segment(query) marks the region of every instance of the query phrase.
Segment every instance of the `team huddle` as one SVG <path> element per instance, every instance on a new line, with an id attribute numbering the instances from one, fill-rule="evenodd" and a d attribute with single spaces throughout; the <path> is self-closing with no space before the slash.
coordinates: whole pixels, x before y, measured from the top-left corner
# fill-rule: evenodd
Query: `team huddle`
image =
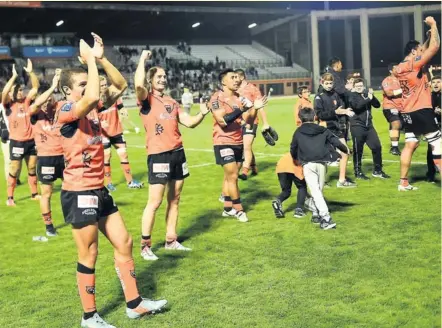
<path id="1" fill-rule="evenodd" d="M 80 62 L 88 68 L 58 69 L 48 90 L 41 90 L 31 62 L 24 68 L 30 78 L 32 88 L 25 97 L 22 86 L 16 83 L 18 75 L 14 66 L 12 76 L 2 91 L 2 111 L 9 135 L 1 137 L 9 143 L 10 164 L 7 180 L 7 206 L 16 206 L 14 196 L 20 164 L 24 158 L 28 171 L 28 180 L 32 200 L 40 200 L 40 208 L 47 235 L 54 238 L 57 234 L 52 221 L 51 202 L 53 183 L 58 179 L 62 180 L 61 203 L 65 222 L 71 225 L 73 237 L 78 251 L 77 282 L 83 313 L 80 327 L 99 328 L 113 328 L 97 314 L 95 299 L 95 267 L 98 249 L 98 232 L 103 233 L 113 247 L 116 273 L 120 279 L 126 302 L 126 315 L 132 319 L 162 310 L 168 301 L 144 299 L 139 295 L 132 252 L 133 242 L 111 193 L 116 189 L 112 182 L 110 162 L 112 146 L 116 149 L 128 188 L 142 188 L 143 184 L 133 179 L 119 115 L 122 105 L 121 96 L 127 88 L 127 81 L 105 56 L 102 39 L 93 32 L 94 44 L 92 48 L 82 39 L 79 46 Z M 146 63 L 151 57 L 151 51 L 143 51 L 134 77 L 135 90 L 140 117 L 145 129 L 149 191 L 148 199 L 141 221 L 141 257 L 146 260 L 159 260 L 151 248 L 156 213 L 165 196 L 167 200 L 165 250 L 191 251 L 178 241 L 177 229 L 180 198 L 185 179 L 190 175 L 179 125 L 195 129 L 210 112 L 213 118 L 213 145 L 216 164 L 222 167 L 224 175 L 221 184 L 222 216 L 236 218 L 240 223 L 249 221 L 240 197 L 238 179 L 247 180 L 249 174 L 258 174 L 252 146 L 258 130 L 259 115 L 263 122 L 263 130 L 270 140 L 278 140 L 277 133 L 270 126 L 264 109 L 268 100 L 257 87 L 247 81 L 243 70 L 224 69 L 219 75 L 220 88 L 208 99 L 201 99 L 198 114 L 192 115 L 166 94 L 167 76 L 163 68 L 155 66 L 146 71 Z M 340 167 L 337 188 L 352 188 L 357 186 L 346 175 L 348 159 L 352 152 L 356 179 L 369 179 L 362 170 L 363 147 L 366 143 L 373 153 L 373 177 L 385 179 L 390 177 L 382 170 L 381 143 L 372 122 L 371 107 L 379 108 L 381 104 L 370 89 L 366 91 L 363 79 L 351 75 L 345 86 L 337 82 L 336 74 L 329 72 L 322 75 L 321 86 L 313 102 L 309 100 L 310 92 L 306 86 L 299 90 L 300 100 L 295 109 L 296 128 L 289 152 L 276 165 L 282 192 L 272 204 L 276 217 L 284 217 L 282 202 L 290 197 L 292 182 L 298 189 L 295 217 L 305 217 L 304 206 L 313 213 L 311 220 L 325 230 L 335 227 L 322 193 L 325 184 L 326 166 L 333 162 Z M 431 28 L 430 38 L 427 44 L 408 43 L 405 61 L 391 67 L 391 75 L 384 82 L 384 112 L 391 125 L 392 153 L 401 155 L 401 181 L 398 188 L 403 191 L 417 189 L 408 183 L 408 170 L 420 136 L 428 140 L 434 165 L 440 172 L 440 133 L 436 118 L 438 112 L 440 121 L 440 76 L 439 81 L 439 104 L 435 112 L 432 105 L 428 79 L 424 71 L 425 65 L 441 47 L 435 20 L 428 16 L 425 21 Z M 398 147 L 399 131 L 396 121 L 404 126 L 406 143 L 401 153 Z M 339 72 L 343 65 L 337 58 L 331 61 L 332 71 Z M 99 76 L 98 65 L 104 70 L 106 76 Z M 351 133 L 352 151 L 346 145 Z M 56 101 L 56 89 L 64 98 Z M 40 183 L 40 195 L 37 188 L 37 179 Z"/>

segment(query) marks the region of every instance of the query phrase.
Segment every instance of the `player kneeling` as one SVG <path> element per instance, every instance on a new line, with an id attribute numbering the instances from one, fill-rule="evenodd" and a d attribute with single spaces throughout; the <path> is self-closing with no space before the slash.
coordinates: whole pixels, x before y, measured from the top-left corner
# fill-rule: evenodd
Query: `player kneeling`
<path id="1" fill-rule="evenodd" d="M 310 190 L 313 200 L 315 209 L 314 209 L 311 221 L 316 224 L 320 222 L 320 229 L 327 230 L 333 228 L 337 225 L 331 217 L 322 192 L 325 183 L 326 167 L 326 163 L 335 161 L 339 155 L 331 146 L 335 147 L 345 154 L 349 153 L 347 146 L 343 143 L 331 132 L 327 129 L 314 123 L 315 119 L 315 113 L 310 109 L 301 108 L 299 114 L 302 124 L 294 133 L 290 149 L 293 160 L 299 161 L 303 167 L 303 171 L 307 185 Z"/>

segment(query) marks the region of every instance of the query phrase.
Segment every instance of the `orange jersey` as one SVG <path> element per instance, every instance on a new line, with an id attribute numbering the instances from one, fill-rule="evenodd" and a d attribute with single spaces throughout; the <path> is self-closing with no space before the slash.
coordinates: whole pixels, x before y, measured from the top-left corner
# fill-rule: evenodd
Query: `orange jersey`
<path id="1" fill-rule="evenodd" d="M 33 125 L 33 130 L 35 143 L 37 148 L 37 152 L 38 156 L 58 156 L 63 155 L 62 139 L 60 132 L 60 125 L 53 120 L 56 115 L 56 108 L 48 105 L 48 108 L 46 112 L 41 110 L 36 114 L 31 117 L 31 122 Z"/>
<path id="2" fill-rule="evenodd" d="M 76 116 L 74 111 L 76 104 L 72 102 L 61 101 L 56 103 L 56 108 L 58 116 L 57 122 L 60 126 L 62 138 L 63 153 L 65 160 L 64 180 L 62 185 L 62 189 L 68 191 L 81 191 L 99 189 L 104 187 L 104 150 L 102 140 L 101 129 L 96 108 L 85 117 L 80 119 Z"/>
<path id="3" fill-rule="evenodd" d="M 301 97 L 295 105 L 294 110 L 294 116 L 296 124 L 297 128 L 298 127 L 301 125 L 301 121 L 299 117 L 299 110 L 302 108 L 309 108 L 314 109 L 313 104 L 310 100 L 310 99 L 307 100 Z"/>
<path id="4" fill-rule="evenodd" d="M 300 163 L 294 161 L 290 153 L 285 153 L 278 162 L 276 168 L 276 173 L 289 173 L 293 174 L 302 181 L 304 178 L 303 169 Z"/>
<path id="5" fill-rule="evenodd" d="M 213 145 L 242 145 L 243 141 L 241 121 L 241 116 L 236 119 L 236 120 L 225 127 L 221 127 L 218 123 L 214 117 L 213 132 Z M 214 94 L 210 100 L 212 111 L 224 109 L 226 115 L 232 112 L 236 109 L 241 109 L 242 105 L 240 100 L 238 96 L 236 95 L 229 96 L 225 95 L 223 91 L 219 91 Z"/>
<path id="6" fill-rule="evenodd" d="M 5 105 L 5 111 L 9 124 L 9 131 L 11 140 L 20 141 L 27 141 L 33 139 L 33 134 L 31 121 L 30 119 L 29 108 L 31 104 L 31 99 L 27 97 L 23 102 L 15 102 L 9 103 Z"/>
<path id="7" fill-rule="evenodd" d="M 140 114 L 146 133 L 146 149 L 149 155 L 161 153 L 177 149 L 183 146 L 181 133 L 180 132 L 178 126 L 179 115 L 182 113 L 182 109 L 176 101 L 167 95 L 162 96 L 149 93 L 147 97 L 140 105 Z"/>
<path id="8" fill-rule="evenodd" d="M 421 60 L 421 57 L 417 57 L 402 62 L 398 65 L 396 70 L 397 74 L 396 75 L 400 83 L 402 91 L 402 112 L 407 113 L 426 108 L 432 108 L 431 95 L 431 89 L 428 85 L 428 80 L 427 75 L 423 71 L 425 62 Z"/>
<path id="9" fill-rule="evenodd" d="M 262 97 L 262 95 L 260 91 L 254 84 L 247 82 L 247 83 L 239 88 L 237 92 L 241 96 L 246 98 L 252 102 L 252 103 L 257 99 L 263 98 Z M 243 115 L 243 119 L 246 121 L 249 114 L 250 113 L 246 112 Z M 259 124 L 259 121 L 258 112 L 255 119 L 254 124 Z"/>
<path id="10" fill-rule="evenodd" d="M 123 109 L 123 103 L 120 97 L 117 102 L 108 108 L 105 107 L 102 101 L 100 101 L 97 107 L 98 111 L 98 115 L 99 117 L 102 130 L 104 136 L 108 137 L 113 137 L 123 133 L 122 126 L 120 122 L 118 110 Z"/>
<path id="11" fill-rule="evenodd" d="M 401 89 L 400 81 L 396 78 L 391 76 L 387 76 L 382 82 L 383 96 L 383 103 L 382 105 L 383 109 L 396 109 L 400 111 L 402 110 L 402 95 L 398 96 L 395 96 L 391 97 L 387 96 L 386 92 L 389 91 L 393 92 L 395 90 Z"/>

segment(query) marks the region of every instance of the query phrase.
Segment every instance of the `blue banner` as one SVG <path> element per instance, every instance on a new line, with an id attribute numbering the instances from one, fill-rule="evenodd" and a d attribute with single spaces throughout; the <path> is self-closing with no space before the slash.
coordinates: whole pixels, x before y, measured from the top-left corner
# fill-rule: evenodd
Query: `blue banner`
<path id="1" fill-rule="evenodd" d="M 24 57 L 34 58 L 39 57 L 53 58 L 56 57 L 60 58 L 61 57 L 73 57 L 74 55 L 74 48 L 69 46 L 65 46 L 43 47 L 33 47 L 29 46 L 27 47 L 23 47 L 23 53 Z"/>
<path id="2" fill-rule="evenodd" d="M 6 46 L 0 46 L 0 56 L 5 56 L 9 57 L 10 55 L 10 48 Z"/>

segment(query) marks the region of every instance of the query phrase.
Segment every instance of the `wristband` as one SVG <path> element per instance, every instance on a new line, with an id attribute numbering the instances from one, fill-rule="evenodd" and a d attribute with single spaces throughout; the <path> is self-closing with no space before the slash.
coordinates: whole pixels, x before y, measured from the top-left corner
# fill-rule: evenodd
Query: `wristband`
<path id="1" fill-rule="evenodd" d="M 228 114 L 224 115 L 224 117 L 223 118 L 226 124 L 229 124 L 233 122 L 244 113 L 238 108 L 237 107 L 234 111 Z"/>

